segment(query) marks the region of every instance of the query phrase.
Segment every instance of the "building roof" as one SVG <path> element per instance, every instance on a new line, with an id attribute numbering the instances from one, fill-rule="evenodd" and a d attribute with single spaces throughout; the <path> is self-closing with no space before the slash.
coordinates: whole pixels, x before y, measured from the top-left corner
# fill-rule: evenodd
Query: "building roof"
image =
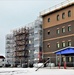
<path id="1" fill-rule="evenodd" d="M 2 58 L 6 59 L 5 58 L 4 56 L 0 56 L 0 60 Z"/>
<path id="2" fill-rule="evenodd" d="M 68 47 L 55 51 L 55 54 L 59 55 L 70 54 L 74 54 L 74 47 Z"/>
<path id="3" fill-rule="evenodd" d="M 44 17 L 44 16 L 49 14 L 60 10 L 70 6 L 74 5 L 74 0 L 67 0 L 63 2 L 54 6 L 49 8 L 49 9 L 44 10 L 40 12 L 40 16 Z"/>

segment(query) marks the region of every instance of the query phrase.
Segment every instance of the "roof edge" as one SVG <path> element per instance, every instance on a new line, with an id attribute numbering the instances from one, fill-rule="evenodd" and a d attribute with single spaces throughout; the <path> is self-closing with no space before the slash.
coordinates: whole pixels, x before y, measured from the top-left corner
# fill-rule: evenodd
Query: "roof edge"
<path id="1" fill-rule="evenodd" d="M 66 2 L 63 2 L 54 6 L 49 8 L 50 9 L 44 10 L 41 12 L 40 11 L 40 16 L 43 17 L 47 15 L 58 11 L 68 7 L 74 5 L 74 2 L 69 3 L 71 2 L 65 1 Z M 68 2 L 66 5 L 63 5 L 63 3 L 67 2 Z"/>

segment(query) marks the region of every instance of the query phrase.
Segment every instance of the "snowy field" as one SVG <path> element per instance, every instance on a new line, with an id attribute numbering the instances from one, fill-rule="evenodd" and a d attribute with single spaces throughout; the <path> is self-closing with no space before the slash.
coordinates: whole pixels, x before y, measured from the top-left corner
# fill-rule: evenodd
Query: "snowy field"
<path id="1" fill-rule="evenodd" d="M 35 72 L 36 68 L 0 68 L 0 75 L 74 75 L 74 69 L 48 69 L 42 68 L 37 71 L 36 70 Z"/>

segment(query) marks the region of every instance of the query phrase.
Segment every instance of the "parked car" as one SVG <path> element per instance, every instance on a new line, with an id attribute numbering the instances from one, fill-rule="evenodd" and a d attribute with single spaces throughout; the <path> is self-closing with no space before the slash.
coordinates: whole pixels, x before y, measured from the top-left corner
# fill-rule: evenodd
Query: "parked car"
<path id="1" fill-rule="evenodd" d="M 4 56 L 0 56 L 0 67 L 3 67 L 5 64 L 5 57 Z"/>

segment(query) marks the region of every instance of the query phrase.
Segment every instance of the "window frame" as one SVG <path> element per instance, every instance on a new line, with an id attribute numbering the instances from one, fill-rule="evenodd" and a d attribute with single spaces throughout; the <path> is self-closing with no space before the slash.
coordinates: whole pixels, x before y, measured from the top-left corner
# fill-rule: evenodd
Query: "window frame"
<path id="1" fill-rule="evenodd" d="M 71 29 L 71 26 L 68 26 L 68 30 L 70 33 Z"/>
<path id="2" fill-rule="evenodd" d="M 56 46 L 58 47 L 56 48 L 60 48 L 60 43 L 58 42 Z"/>
<path id="3" fill-rule="evenodd" d="M 70 41 L 68 41 L 68 46 L 72 46 L 72 42 Z"/>
<path id="4" fill-rule="evenodd" d="M 48 18 L 48 22 L 50 22 L 50 18 Z"/>
<path id="5" fill-rule="evenodd" d="M 71 17 L 71 10 L 69 10 L 68 13 L 68 17 Z"/>
<path id="6" fill-rule="evenodd" d="M 66 29 L 65 31 L 65 27 L 62 27 L 62 33 L 65 33 Z"/>
<path id="7" fill-rule="evenodd" d="M 49 29 L 47 33 L 48 33 L 49 36 L 50 34 L 50 30 Z"/>
<path id="8" fill-rule="evenodd" d="M 60 19 L 60 15 L 57 15 L 57 21 L 61 20 Z"/>
<path id="9" fill-rule="evenodd" d="M 60 34 L 60 30 L 58 28 L 56 31 L 57 34 Z"/>
<path id="10" fill-rule="evenodd" d="M 66 43 L 64 42 L 62 42 L 62 47 L 66 47 Z"/>
<path id="11" fill-rule="evenodd" d="M 50 43 L 48 43 L 47 46 L 47 48 L 50 48 Z"/>
<path id="12" fill-rule="evenodd" d="M 65 13 L 62 13 L 62 19 L 65 19 Z"/>

